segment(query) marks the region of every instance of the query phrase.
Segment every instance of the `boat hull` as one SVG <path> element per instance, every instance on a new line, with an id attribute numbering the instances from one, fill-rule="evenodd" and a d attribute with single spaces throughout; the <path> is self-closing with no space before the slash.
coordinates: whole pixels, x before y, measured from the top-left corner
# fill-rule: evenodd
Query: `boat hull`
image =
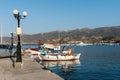
<path id="1" fill-rule="evenodd" d="M 47 55 L 43 56 L 39 55 L 39 59 L 43 61 L 64 61 L 77 60 L 79 59 L 81 54 L 77 54 L 76 56 L 69 56 L 65 55 L 67 56 L 57 55 Z"/>

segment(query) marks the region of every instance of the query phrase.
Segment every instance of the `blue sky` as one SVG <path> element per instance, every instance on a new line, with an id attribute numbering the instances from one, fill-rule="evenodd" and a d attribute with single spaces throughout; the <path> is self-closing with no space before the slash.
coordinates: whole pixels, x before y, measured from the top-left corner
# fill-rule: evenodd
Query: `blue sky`
<path id="1" fill-rule="evenodd" d="M 120 0 L 1 0 L 0 3 L 0 26 L 2 26 L 3 37 L 4 36 L 10 36 L 10 32 L 15 32 L 17 27 L 17 21 L 14 17 L 13 14 L 13 10 L 16 9 L 22 14 L 23 11 L 27 11 L 28 15 L 25 19 L 21 20 L 21 22 L 22 32 L 26 34 L 32 34 L 48 32 L 58 30 L 69 30 L 85 28 L 93 28 L 111 26 L 116 26 L 120 25 Z"/>

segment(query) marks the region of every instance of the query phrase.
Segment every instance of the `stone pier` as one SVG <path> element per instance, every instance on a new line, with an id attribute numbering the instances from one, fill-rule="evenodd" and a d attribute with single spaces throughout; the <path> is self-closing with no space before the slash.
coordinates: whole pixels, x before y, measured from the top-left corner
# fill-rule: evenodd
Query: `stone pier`
<path id="1" fill-rule="evenodd" d="M 26 56 L 21 57 L 23 58 L 23 60 L 21 68 L 15 68 L 15 58 L 1 58 L 0 61 L 0 80 L 63 80 L 63 79 L 54 73 L 49 70 L 44 70 L 42 65 L 38 63 L 32 59 Z"/>

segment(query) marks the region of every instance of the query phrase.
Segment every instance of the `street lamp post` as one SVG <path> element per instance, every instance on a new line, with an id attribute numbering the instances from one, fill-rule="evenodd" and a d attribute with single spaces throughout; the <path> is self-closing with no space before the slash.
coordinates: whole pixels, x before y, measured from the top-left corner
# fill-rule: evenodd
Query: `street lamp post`
<path id="1" fill-rule="evenodd" d="M 20 24 L 20 20 L 25 18 L 27 16 L 27 12 L 23 12 L 21 16 L 18 11 L 19 10 L 13 10 L 13 14 L 15 18 L 16 18 L 18 23 L 17 32 L 18 37 L 17 48 L 17 52 L 16 50 L 17 54 L 17 57 L 16 62 L 22 62 L 21 51 L 21 45 L 20 36 L 22 32 L 21 31 Z"/>
<path id="2" fill-rule="evenodd" d="M 10 59 L 12 56 L 13 50 L 12 52 L 14 41 L 14 32 L 9 33 L 11 34 L 11 41 L 10 52 Z"/>
<path id="3" fill-rule="evenodd" d="M 11 48 L 13 48 L 14 40 L 14 32 L 9 33 L 11 34 Z"/>

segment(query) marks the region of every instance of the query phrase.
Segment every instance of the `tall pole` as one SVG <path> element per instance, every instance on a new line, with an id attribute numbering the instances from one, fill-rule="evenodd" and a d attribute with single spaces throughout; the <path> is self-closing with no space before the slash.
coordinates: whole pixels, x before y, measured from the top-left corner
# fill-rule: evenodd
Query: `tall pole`
<path id="1" fill-rule="evenodd" d="M 10 58 L 12 57 L 13 49 L 12 51 L 13 47 L 14 39 L 13 34 L 15 33 L 11 32 L 10 35 L 11 33 L 11 41 L 10 52 Z"/>
<path id="2" fill-rule="evenodd" d="M 61 46 L 61 33 L 62 32 L 58 31 L 59 33 L 58 38 L 59 36 L 59 43 Z"/>
<path id="3" fill-rule="evenodd" d="M 13 48 L 14 39 L 13 34 L 15 33 L 11 32 L 11 48 Z"/>
<path id="4" fill-rule="evenodd" d="M 1 34 L 0 32 L 1 41 L 1 45 L 2 43 L 2 26 L 1 24 L 0 28 Z"/>
<path id="5" fill-rule="evenodd" d="M 17 54 L 17 55 L 16 59 L 17 57 L 16 62 L 22 62 L 21 49 L 21 41 L 20 37 L 21 33 L 20 22 L 20 20 L 26 17 L 27 16 L 27 12 L 23 12 L 23 15 L 20 15 L 18 11 L 16 10 L 13 11 L 14 16 L 17 20 L 18 25 L 16 26 L 18 26 L 17 29 L 17 35 L 18 39 L 17 46 L 17 52 L 16 50 Z"/>
<path id="6" fill-rule="evenodd" d="M 18 34 L 18 38 L 17 47 L 17 57 L 16 62 L 22 62 L 21 51 L 21 45 L 20 34 Z M 18 28 L 20 28 L 20 17 L 19 12 L 17 18 L 18 24 Z"/>

